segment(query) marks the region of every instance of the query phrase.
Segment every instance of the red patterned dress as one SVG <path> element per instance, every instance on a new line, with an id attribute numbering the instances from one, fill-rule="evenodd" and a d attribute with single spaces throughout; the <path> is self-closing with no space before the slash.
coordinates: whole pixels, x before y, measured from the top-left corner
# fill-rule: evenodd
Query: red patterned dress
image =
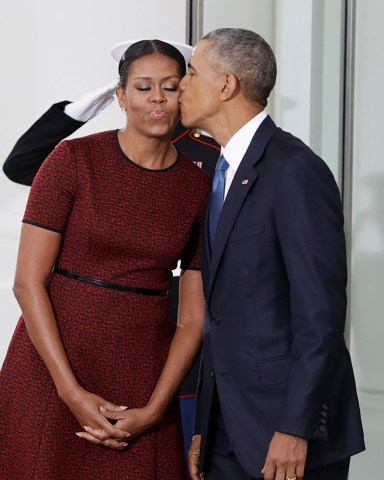
<path id="1" fill-rule="evenodd" d="M 182 268 L 200 268 L 199 248 L 200 224 L 210 187 L 210 178 L 181 153 L 174 165 L 162 170 L 145 169 L 130 161 L 119 147 L 116 130 L 62 142 L 46 160 L 34 181 L 23 221 L 64 234 L 62 249 L 56 266 L 67 271 L 112 283 L 159 290 L 170 288 L 172 272 L 180 258 Z M 85 479 L 116 480 L 181 480 L 186 478 L 182 432 L 177 397 L 161 423 L 150 431 L 133 440 L 125 451 L 115 451 L 97 446 L 76 436 L 79 425 L 66 406 L 59 398 L 47 369 L 31 342 L 21 316 L 10 345 L 0 376 L 0 480 L 81 480 Z M 166 359 L 173 334 L 173 328 L 169 319 L 168 297 L 138 294 L 101 287 L 56 274 L 51 274 L 49 291 L 64 346 L 79 383 L 91 392 L 117 404 L 135 407 L 145 406 L 155 386 Z"/>

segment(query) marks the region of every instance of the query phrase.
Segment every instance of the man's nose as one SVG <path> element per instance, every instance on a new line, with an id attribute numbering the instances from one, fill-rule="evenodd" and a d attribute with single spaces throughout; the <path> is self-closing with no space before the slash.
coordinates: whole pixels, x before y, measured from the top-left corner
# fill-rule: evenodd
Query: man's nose
<path id="1" fill-rule="evenodd" d="M 188 75 L 185 75 L 181 80 L 179 84 L 179 87 L 180 91 L 184 91 L 186 86 L 187 80 Z"/>

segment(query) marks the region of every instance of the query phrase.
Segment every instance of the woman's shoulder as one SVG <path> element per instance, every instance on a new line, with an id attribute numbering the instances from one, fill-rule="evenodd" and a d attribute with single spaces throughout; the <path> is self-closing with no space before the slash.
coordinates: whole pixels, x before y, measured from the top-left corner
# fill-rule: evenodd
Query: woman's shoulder
<path id="1" fill-rule="evenodd" d="M 116 131 L 111 130 L 96 133 L 85 136 L 67 139 L 60 142 L 46 160 L 44 164 L 52 165 L 53 169 L 65 168 L 65 164 L 69 168 L 83 171 L 84 166 L 87 170 L 90 165 L 98 165 L 100 162 L 100 158 L 106 158 L 111 155 L 113 155 L 115 151 L 113 147 L 116 141 Z"/>
<path id="2" fill-rule="evenodd" d="M 61 143 L 67 145 L 76 149 L 92 147 L 94 146 L 101 147 L 104 145 L 110 146 L 111 142 L 115 142 L 116 136 L 116 130 L 107 130 L 109 131 L 104 131 L 91 134 L 84 136 L 62 141 Z"/>
<path id="3" fill-rule="evenodd" d="M 198 204 L 205 204 L 210 193 L 211 188 L 212 178 L 187 156 L 183 153 L 179 151 L 179 160 L 178 164 L 180 168 L 177 169 L 179 173 L 178 179 L 178 183 L 187 195 L 189 199 L 193 198 Z"/>
<path id="4" fill-rule="evenodd" d="M 208 186 L 210 186 L 212 182 L 212 178 L 202 169 L 199 162 L 192 161 L 184 152 L 178 151 L 179 159 L 179 163 L 183 170 L 186 176 L 194 177 L 197 182 L 205 184 Z"/>

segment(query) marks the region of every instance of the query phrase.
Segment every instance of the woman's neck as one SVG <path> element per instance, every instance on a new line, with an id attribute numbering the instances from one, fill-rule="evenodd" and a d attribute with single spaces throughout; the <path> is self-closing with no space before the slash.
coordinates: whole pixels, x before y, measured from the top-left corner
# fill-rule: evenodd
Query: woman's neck
<path id="1" fill-rule="evenodd" d="M 171 133 L 169 136 L 160 138 L 141 135 L 137 132 L 133 133 L 128 129 L 123 129 L 118 131 L 118 140 L 121 148 L 126 156 L 133 162 L 147 169 L 160 170 L 168 167 L 175 163 L 177 156 L 177 150 L 171 143 Z"/>

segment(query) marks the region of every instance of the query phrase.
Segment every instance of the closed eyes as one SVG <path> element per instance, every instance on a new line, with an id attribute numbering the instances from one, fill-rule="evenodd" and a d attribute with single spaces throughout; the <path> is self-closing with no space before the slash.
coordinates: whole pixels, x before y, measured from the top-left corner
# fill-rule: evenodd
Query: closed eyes
<path id="1" fill-rule="evenodd" d="M 178 86 L 177 86 L 171 85 L 173 86 L 162 86 L 162 89 L 166 91 L 173 92 L 178 91 Z M 141 85 L 143 86 L 138 86 L 135 88 L 139 91 L 144 91 L 142 92 L 149 91 L 153 88 L 151 86 L 147 85 Z"/>

